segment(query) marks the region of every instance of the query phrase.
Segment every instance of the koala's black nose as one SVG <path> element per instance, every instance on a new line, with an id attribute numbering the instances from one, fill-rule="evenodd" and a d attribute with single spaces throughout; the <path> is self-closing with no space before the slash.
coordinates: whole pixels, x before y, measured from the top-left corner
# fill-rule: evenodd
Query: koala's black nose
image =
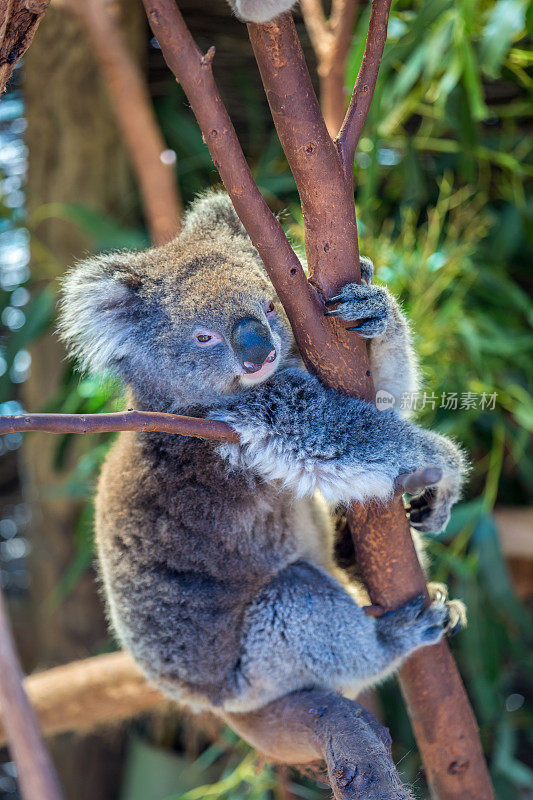
<path id="1" fill-rule="evenodd" d="M 267 359 L 271 361 L 275 360 L 276 352 L 269 328 L 258 320 L 250 317 L 238 321 L 233 328 L 230 338 L 231 344 L 236 354 L 247 372 L 252 373 L 258 371 Z"/>

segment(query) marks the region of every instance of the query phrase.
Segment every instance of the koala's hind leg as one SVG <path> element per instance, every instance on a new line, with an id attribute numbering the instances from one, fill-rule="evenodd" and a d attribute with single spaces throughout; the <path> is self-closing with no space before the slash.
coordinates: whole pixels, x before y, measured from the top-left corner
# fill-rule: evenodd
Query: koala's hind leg
<path id="1" fill-rule="evenodd" d="M 244 622 L 240 657 L 236 677 L 237 695 L 225 704 L 225 710 L 239 712 L 260 707 L 288 692 L 311 687 L 331 688 L 352 696 L 368 685 L 383 677 L 399 665 L 403 658 L 420 647 L 438 642 L 446 627 L 448 616 L 445 600 L 440 600 L 425 608 L 421 597 L 377 619 L 366 615 L 362 609 L 333 577 L 302 560 L 288 567 L 263 588 L 247 611 Z"/>

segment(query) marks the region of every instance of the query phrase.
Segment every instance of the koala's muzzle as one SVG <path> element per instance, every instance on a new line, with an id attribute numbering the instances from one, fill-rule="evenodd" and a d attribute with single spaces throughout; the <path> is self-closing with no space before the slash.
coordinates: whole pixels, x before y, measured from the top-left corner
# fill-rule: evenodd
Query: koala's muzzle
<path id="1" fill-rule="evenodd" d="M 276 357 L 276 352 L 269 328 L 257 319 L 249 317 L 238 321 L 233 328 L 230 338 L 231 345 L 247 373 L 253 373 L 259 371 L 264 364 L 274 361 Z"/>

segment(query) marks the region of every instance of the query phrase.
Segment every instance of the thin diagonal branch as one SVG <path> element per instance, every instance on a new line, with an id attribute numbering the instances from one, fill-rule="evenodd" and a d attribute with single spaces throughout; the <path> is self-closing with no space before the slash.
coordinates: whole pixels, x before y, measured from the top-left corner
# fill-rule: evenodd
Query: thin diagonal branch
<path id="1" fill-rule="evenodd" d="M 372 6 L 366 43 L 363 58 L 353 91 L 347 113 L 338 136 L 337 141 L 346 169 L 353 169 L 356 150 L 370 107 L 375 88 L 387 35 L 387 29 L 390 10 L 391 0 L 372 0 Z"/>
<path id="2" fill-rule="evenodd" d="M 36 716 L 22 685 L 23 676 L 16 653 L 3 598 L 3 593 L 0 588 L 0 706 L 8 740 L 9 749 L 17 768 L 18 780 L 23 800 L 61 800 L 61 792 L 55 772 L 43 742 Z"/>

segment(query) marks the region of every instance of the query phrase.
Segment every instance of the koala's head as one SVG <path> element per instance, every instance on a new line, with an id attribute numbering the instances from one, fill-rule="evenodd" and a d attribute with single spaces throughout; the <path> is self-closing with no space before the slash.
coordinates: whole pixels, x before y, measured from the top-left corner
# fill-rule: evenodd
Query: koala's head
<path id="1" fill-rule="evenodd" d="M 287 358 L 295 347 L 289 323 L 258 255 L 225 194 L 212 192 L 195 202 L 185 217 L 183 229 L 178 237 L 166 245 L 141 252 L 119 252 L 92 258 L 80 263 L 67 274 L 63 284 L 59 327 L 63 338 L 84 369 L 101 374 L 116 374 L 132 388 L 139 405 L 157 410 L 212 404 L 223 394 L 238 392 L 253 384 L 266 380 Z"/>

